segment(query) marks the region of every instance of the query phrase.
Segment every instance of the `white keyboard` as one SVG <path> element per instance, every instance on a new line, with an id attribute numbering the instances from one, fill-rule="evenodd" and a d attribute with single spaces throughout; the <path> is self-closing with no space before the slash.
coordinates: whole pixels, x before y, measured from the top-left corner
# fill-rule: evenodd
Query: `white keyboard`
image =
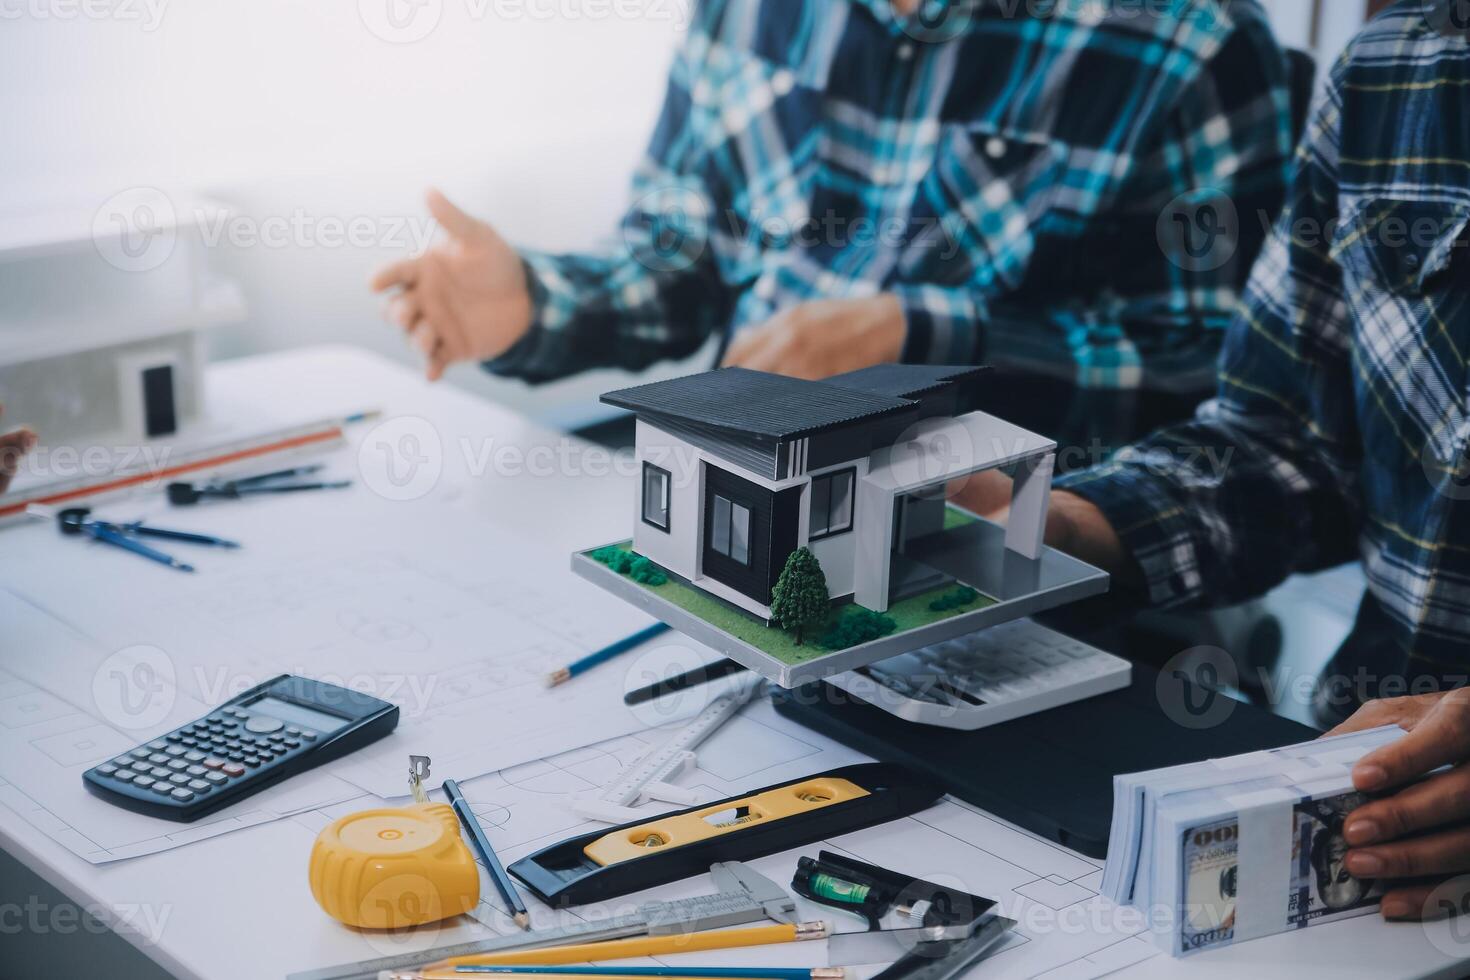
<path id="1" fill-rule="evenodd" d="M 921 649 L 825 679 L 829 683 L 898 717 L 914 722 L 971 731 L 1128 686 L 1132 672 L 1129 662 L 1024 618 Z"/>

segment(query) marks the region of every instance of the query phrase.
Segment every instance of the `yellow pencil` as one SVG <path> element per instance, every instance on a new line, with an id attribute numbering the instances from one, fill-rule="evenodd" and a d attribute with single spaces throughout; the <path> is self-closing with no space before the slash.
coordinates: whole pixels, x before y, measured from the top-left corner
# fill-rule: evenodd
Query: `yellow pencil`
<path id="1" fill-rule="evenodd" d="M 603 942 L 465 956 L 434 964 L 432 969 L 465 965 L 543 965 L 576 964 L 628 958 L 666 955 L 697 951 L 725 949 L 827 938 L 830 930 L 826 922 L 817 921 L 792 924 L 779 924 L 733 929 L 628 938 Z"/>
<path id="2" fill-rule="evenodd" d="M 526 974 L 504 973 L 498 975 L 509 980 L 707 980 L 701 976 L 684 977 L 679 975 L 676 968 L 649 968 L 665 972 L 631 975 L 612 975 L 600 976 L 594 973 L 564 974 Z M 457 967 L 444 964 L 438 964 L 433 966 L 420 968 L 421 972 L 414 971 L 389 974 L 389 980 L 467 980 L 472 974 L 456 972 Z M 811 980 L 846 980 L 849 971 L 842 967 L 816 967 L 800 971 L 809 975 Z M 769 980 L 765 971 L 758 967 L 750 967 L 747 980 Z M 466 970 L 473 967 L 466 965 Z"/>

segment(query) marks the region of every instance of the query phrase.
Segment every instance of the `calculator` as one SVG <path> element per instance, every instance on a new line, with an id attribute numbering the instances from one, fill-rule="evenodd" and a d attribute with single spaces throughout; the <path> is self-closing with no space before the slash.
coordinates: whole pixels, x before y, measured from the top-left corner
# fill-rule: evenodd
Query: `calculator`
<path id="1" fill-rule="evenodd" d="M 152 816 L 184 822 L 193 821 L 292 776 L 367 745 L 393 731 L 400 715 L 396 705 L 341 686 L 284 674 L 251 688 L 195 721 L 85 771 L 82 781 L 89 791 L 118 806 Z"/>

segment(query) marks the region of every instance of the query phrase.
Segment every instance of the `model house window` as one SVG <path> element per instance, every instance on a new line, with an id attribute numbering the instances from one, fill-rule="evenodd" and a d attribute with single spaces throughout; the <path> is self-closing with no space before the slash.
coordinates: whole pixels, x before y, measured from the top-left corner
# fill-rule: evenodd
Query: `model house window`
<path id="1" fill-rule="evenodd" d="M 814 477 L 811 484 L 811 495 L 809 539 L 813 540 L 847 531 L 852 528 L 853 496 L 855 470 L 848 469 Z"/>
<path id="2" fill-rule="evenodd" d="M 650 463 L 645 462 L 643 468 L 642 518 L 644 522 L 664 531 L 669 531 L 670 489 L 670 472 Z"/>
<path id="3" fill-rule="evenodd" d="M 750 509 L 716 493 L 713 499 L 713 510 L 711 516 L 711 548 L 716 552 L 742 564 L 749 564 Z"/>

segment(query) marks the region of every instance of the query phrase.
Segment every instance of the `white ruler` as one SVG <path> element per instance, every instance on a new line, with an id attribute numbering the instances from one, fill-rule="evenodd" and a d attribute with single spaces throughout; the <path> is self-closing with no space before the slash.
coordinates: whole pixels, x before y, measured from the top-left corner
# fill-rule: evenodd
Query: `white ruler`
<path id="1" fill-rule="evenodd" d="M 714 700 L 686 725 L 623 770 L 594 795 L 575 797 L 572 802 L 573 811 L 582 816 L 611 823 L 624 823 L 647 816 L 633 807 L 642 800 L 656 800 L 688 806 L 701 802 L 699 792 L 674 785 L 673 780 L 694 766 L 696 756 L 693 750 L 731 718 L 762 689 L 764 679 L 753 672 L 743 677 L 738 687 Z"/>

